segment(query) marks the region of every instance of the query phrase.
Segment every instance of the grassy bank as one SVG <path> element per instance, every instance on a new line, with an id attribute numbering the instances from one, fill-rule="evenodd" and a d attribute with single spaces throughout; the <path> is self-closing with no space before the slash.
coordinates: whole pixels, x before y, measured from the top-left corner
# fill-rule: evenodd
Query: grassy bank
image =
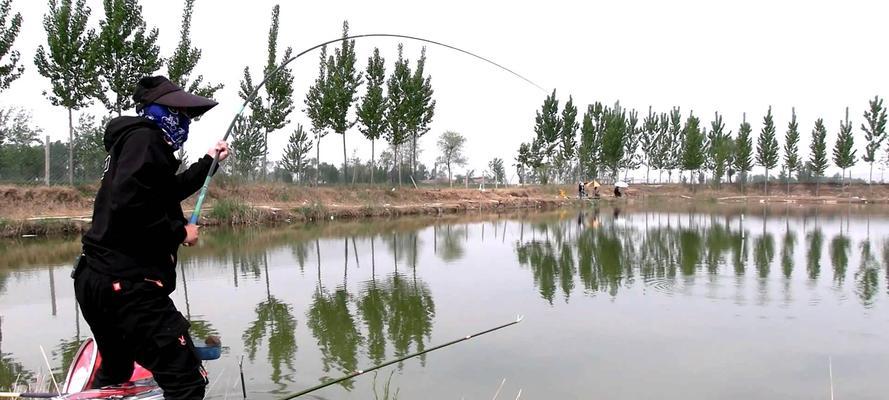
<path id="1" fill-rule="evenodd" d="M 248 225 L 289 223 L 327 219 L 343 219 L 413 215 L 439 215 L 481 211 L 525 209 L 548 209 L 578 204 L 575 186 L 534 186 L 486 190 L 450 188 L 395 188 L 375 186 L 306 187 L 281 184 L 229 184 L 213 186 L 201 220 L 201 225 Z M 634 185 L 623 200 L 612 198 L 609 186 L 603 189 L 603 202 L 698 203 L 837 203 L 886 203 L 889 198 L 889 185 L 853 185 L 842 188 L 838 185 L 822 185 L 818 197 L 812 184 L 792 184 L 788 194 L 786 184 L 773 184 L 767 197 L 761 185 L 750 186 L 743 192 L 736 186 L 727 186 L 718 190 L 706 187 L 695 188 L 677 184 L 659 185 Z M 0 237 L 18 237 L 24 235 L 45 236 L 78 233 L 89 227 L 95 187 L 73 187 L 0 186 Z M 190 214 L 194 198 L 184 202 L 185 211 Z"/>

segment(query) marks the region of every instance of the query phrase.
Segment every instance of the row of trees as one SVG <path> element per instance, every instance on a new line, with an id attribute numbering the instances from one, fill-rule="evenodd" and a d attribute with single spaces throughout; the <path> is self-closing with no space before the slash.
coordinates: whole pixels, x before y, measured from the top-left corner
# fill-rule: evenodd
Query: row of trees
<path id="1" fill-rule="evenodd" d="M 364 137 L 371 142 L 370 169 L 377 169 L 375 146 L 377 140 L 384 138 L 394 156 L 388 166 L 401 184 L 405 152 L 409 152 L 408 171 L 413 178 L 418 172 L 418 140 L 427 133 L 434 114 L 435 104 L 430 76 L 425 73 L 426 52 L 424 47 L 413 69 L 404 54 L 402 45 L 398 45 L 398 56 L 391 74 L 386 76 L 385 60 L 377 47 L 368 58 L 364 73 L 358 71 L 354 40 L 348 40 L 349 26 L 347 20 L 342 27 L 342 40 L 331 56 L 326 46 L 322 47 L 319 59 L 319 73 L 306 94 L 304 111 L 311 122 L 310 133 L 299 123 L 290 135 L 279 168 L 301 179 L 306 179 L 310 161 L 310 152 L 315 149 L 315 171 L 321 171 L 320 156 L 321 139 L 332 131 L 342 136 L 343 161 L 339 176 L 340 182 L 357 181 L 359 165 L 350 168 L 346 134 L 356 125 Z M 293 98 L 293 77 L 289 67 L 278 67 L 291 59 L 292 48 L 287 48 L 281 58 L 277 58 L 277 45 L 279 18 L 279 6 L 274 6 L 268 40 L 268 59 L 262 74 L 268 78 L 262 89 L 263 96 L 250 97 L 258 90 L 248 67 L 245 68 L 239 94 L 246 102 L 249 98 L 250 112 L 238 120 L 238 135 L 233 143 L 235 154 L 234 168 L 242 175 L 250 177 L 265 176 L 270 166 L 268 159 L 268 135 L 290 124 L 290 116 L 295 109 Z M 362 97 L 358 96 L 359 88 L 366 83 L 366 89 Z M 323 176 L 315 172 L 314 178 L 316 185 Z M 372 184 L 377 174 L 373 172 L 370 176 Z"/>
<path id="2" fill-rule="evenodd" d="M 571 97 L 560 110 L 555 90 L 545 100 L 536 117 L 534 140 L 520 145 L 516 159 L 521 181 L 535 180 L 545 184 L 554 179 L 563 181 L 606 177 L 617 181 L 621 171 L 626 179 L 630 171 L 645 165 L 647 183 L 652 169 L 667 174 L 670 181 L 674 170 L 689 171 L 689 182 L 703 181 L 703 171 L 709 172 L 715 185 L 719 186 L 724 178 L 739 173 L 743 184 L 747 175 L 757 164 L 765 169 L 767 192 L 769 171 L 778 168 L 783 149 L 779 146 L 771 106 L 763 119 L 761 131 L 754 144 L 751 126 L 744 115 L 736 136 L 726 129 L 722 117 L 717 111 L 707 128 L 691 111 L 684 119 L 678 106 L 668 112 L 655 113 L 650 106 L 647 114 L 640 122 L 637 110 L 625 110 L 618 101 L 612 108 L 598 103 L 589 105 L 579 124 L 577 120 L 577 109 Z M 808 159 L 801 157 L 799 126 L 794 108 L 784 138 L 782 170 L 784 175 L 789 178 L 796 174 L 798 180 L 804 173 L 820 179 L 831 162 L 843 170 L 842 177 L 858 160 L 853 127 L 846 108 L 846 118 L 841 122 L 832 154 L 828 156 L 827 131 L 822 118 L 816 120 L 809 146 L 810 152 Z M 887 110 L 881 98 L 875 97 L 865 112 L 861 130 L 864 134 L 865 150 L 861 160 L 870 164 L 870 181 L 873 182 L 873 167 L 886 135 Z M 578 128 L 580 132 L 579 144 L 577 138 Z"/>
<path id="3" fill-rule="evenodd" d="M 137 77 L 152 75 L 166 65 L 169 78 L 178 84 L 202 95 L 210 96 L 222 88 L 221 84 L 205 84 L 201 75 L 192 76 L 202 52 L 190 44 L 190 26 L 194 0 L 185 0 L 179 44 L 169 58 L 162 57 L 157 41 L 158 29 L 148 27 L 141 15 L 141 7 L 137 0 L 107 0 L 103 2 L 103 15 L 96 29 L 88 24 L 92 11 L 83 0 L 49 0 L 43 23 L 47 36 L 47 42 L 38 46 L 33 62 L 39 74 L 49 80 L 50 89 L 43 92 L 52 105 L 63 107 L 68 111 L 69 127 L 67 178 L 69 183 L 73 183 L 76 171 L 74 151 L 79 141 L 75 139 L 74 113 L 98 101 L 112 114 L 120 115 L 122 111 L 133 107 L 131 96 Z M 12 49 L 23 22 L 20 12 L 11 16 L 11 0 L 3 0 L 0 5 L 0 59 L 5 61 L 0 67 L 0 90 L 6 89 L 23 73 L 25 66 L 17 50 Z M 85 120 L 95 119 L 87 116 Z"/>

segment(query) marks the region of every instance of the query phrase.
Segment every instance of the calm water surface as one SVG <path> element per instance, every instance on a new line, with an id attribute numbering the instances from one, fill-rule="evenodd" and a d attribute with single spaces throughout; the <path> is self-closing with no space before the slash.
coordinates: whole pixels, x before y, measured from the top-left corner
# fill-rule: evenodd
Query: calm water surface
<path id="1" fill-rule="evenodd" d="M 220 334 L 226 349 L 221 360 L 209 362 L 212 399 L 240 396 L 237 362 L 243 356 L 249 398 L 272 398 L 393 358 L 510 321 L 519 313 L 527 319 L 519 325 L 417 358 L 314 394 L 322 399 L 368 399 L 390 378 L 401 399 L 490 399 L 505 378 L 500 398 L 547 399 L 830 399 L 830 367 L 836 399 L 885 399 L 889 394 L 889 281 L 889 217 L 878 209 L 790 207 L 678 210 L 593 208 L 547 213 L 336 223 L 307 226 L 208 232 L 200 247 L 184 250 L 175 302 L 192 322 L 193 335 Z M 60 373 L 89 329 L 78 315 L 68 265 L 78 250 L 77 239 L 0 242 L 0 389 L 10 387 L 17 378 L 46 374 L 39 346 L 46 348 L 53 368 Z"/>

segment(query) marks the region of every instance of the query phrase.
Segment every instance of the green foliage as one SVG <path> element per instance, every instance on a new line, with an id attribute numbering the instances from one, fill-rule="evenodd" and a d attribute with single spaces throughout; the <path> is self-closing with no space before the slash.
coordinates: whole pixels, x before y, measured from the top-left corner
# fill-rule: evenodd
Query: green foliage
<path id="1" fill-rule="evenodd" d="M 839 131 L 833 152 L 833 160 L 835 164 L 843 170 L 843 174 L 842 179 L 845 179 L 845 170 L 853 166 L 856 162 L 856 149 L 854 149 L 854 138 L 852 132 L 852 125 L 848 115 L 848 108 L 846 108 L 846 115 L 845 122 L 841 122 Z"/>
<path id="2" fill-rule="evenodd" d="M 816 120 L 812 133 L 812 137 L 810 145 L 810 154 L 809 165 L 816 178 L 823 176 L 828 165 L 826 142 L 827 131 L 823 123 L 823 119 L 820 118 Z"/>
<path id="3" fill-rule="evenodd" d="M 684 142 L 681 115 L 679 107 L 676 107 L 671 110 L 670 117 L 670 123 L 669 132 L 670 140 L 664 143 L 667 164 L 665 167 L 668 169 L 675 169 L 681 167 L 682 157 L 682 148 L 681 144 Z"/>
<path id="4" fill-rule="evenodd" d="M 612 110 L 606 111 L 604 132 L 602 138 L 602 162 L 606 168 L 610 169 L 612 179 L 617 180 L 618 176 L 620 162 L 624 157 L 624 146 L 627 122 L 625 110 L 624 112 L 617 102 Z"/>
<path id="5" fill-rule="evenodd" d="M 452 166 L 462 166 L 466 164 L 466 159 L 463 153 L 466 140 L 461 134 L 451 131 L 445 131 L 440 137 L 437 143 L 440 153 L 437 162 L 445 165 L 448 171 L 448 180 L 450 185 L 453 186 L 452 177 Z"/>
<path id="6" fill-rule="evenodd" d="M 281 168 L 290 173 L 295 174 L 302 178 L 304 174 L 308 161 L 308 155 L 312 148 L 312 143 L 308 135 L 304 130 L 302 125 L 300 123 L 290 136 L 280 164 Z"/>
<path id="7" fill-rule="evenodd" d="M 385 116 L 386 110 L 386 100 L 383 93 L 383 87 L 385 80 L 385 62 L 384 58 L 380 56 L 379 49 L 375 48 L 372 56 L 368 58 L 368 65 L 364 76 L 367 81 L 367 91 L 358 108 L 356 114 L 359 125 L 359 129 L 366 138 L 371 141 L 371 165 L 375 165 L 374 158 L 374 141 L 380 138 L 386 130 Z M 373 182 L 373 173 L 371 177 Z"/>
<path id="8" fill-rule="evenodd" d="M 44 92 L 52 105 L 73 109 L 79 109 L 91 104 L 91 96 L 96 90 L 96 72 L 88 51 L 96 37 L 93 29 L 86 29 L 91 10 L 85 4 L 85 0 L 79 0 L 72 6 L 72 0 L 62 0 L 60 5 L 57 0 L 49 0 L 49 12 L 44 17 L 43 25 L 47 35 L 47 47 L 39 45 L 33 61 L 40 75 L 50 79 L 52 87 L 51 93 Z"/>
<path id="9" fill-rule="evenodd" d="M 329 102 L 331 106 L 329 117 L 327 124 L 334 132 L 343 135 L 343 170 L 342 179 L 346 180 L 347 153 L 345 133 L 355 123 L 347 117 L 351 106 L 357 99 L 356 95 L 358 88 L 362 83 L 361 74 L 356 68 L 355 41 L 344 39 L 348 36 L 349 22 L 344 20 L 343 25 L 341 47 L 334 49 L 334 56 L 328 60 L 327 71 L 329 72 L 325 97 L 329 97 Z"/>
<path id="10" fill-rule="evenodd" d="M 559 134 L 561 141 L 560 153 L 562 158 L 566 160 L 570 160 L 574 158 L 577 153 L 577 147 L 576 134 L 579 124 L 577 121 L 577 108 L 573 103 L 573 99 L 570 95 L 568 100 L 565 105 L 561 117 L 562 122 L 561 126 L 561 130 Z"/>
<path id="11" fill-rule="evenodd" d="M 248 221 L 256 213 L 253 208 L 237 199 L 228 199 L 224 198 L 214 202 L 212 209 L 208 212 L 207 216 L 216 221 L 227 224 L 234 224 Z"/>
<path id="12" fill-rule="evenodd" d="M 240 115 L 236 121 L 234 132 L 236 132 L 231 144 L 233 152 L 233 160 L 228 163 L 236 174 L 242 177 L 249 179 L 256 176 L 258 169 L 258 163 L 261 157 L 266 151 L 263 127 L 251 116 Z"/>
<path id="13" fill-rule="evenodd" d="M 580 128 L 581 136 L 581 140 L 578 154 L 581 173 L 586 179 L 595 178 L 598 173 L 598 168 L 601 151 L 601 137 L 598 122 L 602 119 L 603 107 L 598 101 L 595 105 L 588 105 L 587 109 L 583 116 L 582 123 Z M 530 150 L 527 145 L 523 144 L 527 150 Z"/>
<path id="14" fill-rule="evenodd" d="M 745 174 L 751 170 L 753 166 L 753 150 L 752 137 L 750 136 L 752 129 L 750 125 L 746 120 L 746 113 L 739 128 L 739 132 L 735 142 L 734 168 L 740 173 Z"/>
<path id="15" fill-rule="evenodd" d="M 44 175 L 44 149 L 41 143 L 40 136 L 42 132 L 40 128 L 33 126 L 31 115 L 23 110 L 12 108 L 8 109 L 0 109 L 0 131 L 5 136 L 0 143 L 0 181 L 33 182 Z"/>
<path id="16" fill-rule="evenodd" d="M 865 138 L 866 144 L 865 149 L 865 153 L 862 160 L 871 164 L 871 174 L 870 181 L 873 182 L 872 173 L 873 162 L 876 161 L 876 154 L 886 137 L 887 112 L 883 104 L 883 99 L 876 95 L 873 100 L 869 101 L 869 110 L 865 111 L 864 116 L 867 125 L 862 124 L 861 128 L 865 133 Z"/>
<path id="17" fill-rule="evenodd" d="M 99 99 L 109 111 L 119 115 L 125 110 L 134 106 L 131 96 L 137 80 L 142 77 L 151 75 L 161 67 L 163 62 L 159 55 L 159 48 L 156 44 L 158 33 L 156 28 L 146 32 L 146 24 L 142 17 L 142 8 L 137 0 L 104 0 L 104 18 L 100 23 L 100 31 L 91 51 L 97 69 L 99 86 L 93 95 Z M 113 94 L 114 98 L 109 98 L 109 92 Z"/>
<path id="18" fill-rule="evenodd" d="M 649 170 L 654 166 L 659 164 L 658 157 L 658 147 L 660 139 L 659 134 L 659 122 L 658 115 L 652 111 L 652 107 L 650 105 L 648 115 L 644 118 L 639 142 L 642 150 L 642 162 L 646 167 L 646 182 L 649 182 Z"/>
<path id="19" fill-rule="evenodd" d="M 628 173 L 630 169 L 636 169 L 640 164 L 640 160 L 637 153 L 638 151 L 642 129 L 639 125 L 638 112 L 632 109 L 627 115 L 627 121 L 623 138 L 623 156 L 619 166 L 624 169 Z"/>
<path id="20" fill-rule="evenodd" d="M 425 75 L 426 49 L 427 48 L 423 47 L 405 94 L 407 105 L 407 111 L 406 128 L 410 132 L 411 140 L 411 173 L 416 174 L 417 161 L 416 160 L 418 151 L 417 146 L 418 139 L 427 133 L 433 118 L 436 102 L 432 97 L 434 93 L 431 83 L 431 76 Z"/>
<path id="21" fill-rule="evenodd" d="M 705 137 L 700 128 L 700 120 L 690 112 L 683 129 L 683 140 L 681 143 L 681 152 L 682 156 L 681 165 L 682 169 L 692 171 L 700 169 L 704 166 L 705 158 L 704 143 Z"/>
<path id="22" fill-rule="evenodd" d="M 492 178 L 495 182 L 500 183 L 504 183 L 506 179 L 506 175 L 504 166 L 503 159 L 499 158 L 494 158 L 489 162 L 488 167 Z"/>
<path id="23" fill-rule="evenodd" d="M 792 116 L 791 120 L 788 124 L 788 129 L 785 136 L 784 153 L 784 167 L 787 171 L 788 177 L 792 176 L 793 172 L 798 172 L 801 166 L 801 158 L 799 155 L 799 149 L 798 145 L 800 136 L 799 135 L 798 126 L 795 109 L 792 109 Z"/>
<path id="24" fill-rule="evenodd" d="M 722 116 L 717 112 L 711 122 L 711 128 L 709 136 L 710 145 L 708 146 L 709 154 L 712 164 L 714 180 L 718 186 L 727 171 L 731 167 L 734 148 L 734 142 L 731 137 L 731 132 L 725 133 L 724 130 L 725 126 Z"/>
<path id="25" fill-rule="evenodd" d="M 167 70 L 168 77 L 171 81 L 184 88 L 189 92 L 205 97 L 212 98 L 216 92 L 225 86 L 222 84 L 203 84 L 203 75 L 198 75 L 194 80 L 189 83 L 190 77 L 201 57 L 202 52 L 201 49 L 192 46 L 190 35 L 191 20 L 193 12 L 194 0 L 185 0 L 180 31 L 180 40 L 173 54 L 167 61 Z"/>
<path id="26" fill-rule="evenodd" d="M 8 62 L 0 64 L 0 91 L 7 89 L 11 83 L 20 77 L 24 70 L 24 64 L 19 64 L 20 58 L 20 54 L 18 50 L 12 50 L 12 46 L 20 31 L 22 20 L 21 14 L 17 12 L 12 18 L 9 25 L 6 24 L 11 8 L 11 0 L 3 0 L 0 4 L 0 61 L 8 56 Z"/>
<path id="27" fill-rule="evenodd" d="M 88 114 L 82 114 L 79 119 L 79 123 L 75 130 L 75 138 L 73 146 L 75 158 L 73 163 L 74 171 L 74 176 L 81 181 L 96 180 L 101 178 L 104 170 L 104 164 L 107 154 L 104 148 L 104 127 L 108 121 L 107 119 L 103 120 L 100 124 L 96 124 L 95 117 Z"/>
<path id="28" fill-rule="evenodd" d="M 392 75 L 387 79 L 387 105 L 385 117 L 387 126 L 386 137 L 389 144 L 393 148 L 395 161 L 392 166 L 398 165 L 399 147 L 408 140 L 408 125 L 412 105 L 408 96 L 411 90 L 412 80 L 412 75 L 408 60 L 403 57 L 403 44 L 398 45 L 398 58 L 395 63 Z M 401 169 L 398 169 L 399 184 L 401 182 Z"/>
<path id="29" fill-rule="evenodd" d="M 778 151 L 779 147 L 776 139 L 775 132 L 776 132 L 771 110 L 770 106 L 763 122 L 763 127 L 760 135 L 757 141 L 756 162 L 760 165 L 766 168 L 767 171 L 776 167 L 778 163 L 779 157 Z"/>
<path id="30" fill-rule="evenodd" d="M 544 152 L 547 157 L 551 157 L 558 143 L 559 136 L 562 131 L 563 122 L 559 116 L 559 103 L 556 97 L 556 92 L 554 89 L 552 94 L 546 97 L 540 111 L 537 111 L 535 121 L 535 127 L 534 129 L 538 139 L 545 145 Z"/>
<path id="31" fill-rule="evenodd" d="M 265 84 L 262 88 L 265 96 L 259 96 L 251 75 L 249 66 L 244 68 L 243 78 L 240 84 L 239 96 L 245 101 L 249 100 L 251 128 L 262 130 L 262 135 L 258 136 L 252 133 L 243 137 L 259 140 L 259 144 L 251 144 L 252 147 L 262 147 L 262 161 L 259 167 L 262 176 L 266 175 L 268 164 L 267 157 L 268 135 L 284 127 L 290 122 L 288 118 L 294 108 L 292 97 L 293 91 L 293 78 L 292 71 L 288 68 L 278 68 L 277 55 L 277 47 L 280 7 L 275 5 L 272 11 L 272 18 L 267 41 L 267 58 L 264 70 Z M 292 49 L 288 46 L 281 59 L 281 64 L 291 58 Z"/>

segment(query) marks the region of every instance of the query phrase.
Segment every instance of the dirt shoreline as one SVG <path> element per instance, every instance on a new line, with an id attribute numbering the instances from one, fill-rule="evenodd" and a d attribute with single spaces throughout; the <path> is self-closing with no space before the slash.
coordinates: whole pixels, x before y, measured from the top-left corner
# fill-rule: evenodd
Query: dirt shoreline
<path id="1" fill-rule="evenodd" d="M 392 188 L 376 186 L 307 187 L 279 184 L 222 184 L 211 189 L 208 202 L 201 219 L 201 225 L 242 225 L 283 224 L 325 219 L 385 218 L 412 215 L 439 215 L 463 213 L 474 211 L 491 212 L 524 209 L 550 209 L 564 207 L 579 207 L 589 201 L 578 201 L 574 185 L 534 186 L 479 190 L 458 188 Z M 705 204 L 889 204 L 889 185 L 850 185 L 842 188 L 837 185 L 821 184 L 820 196 L 814 196 L 814 184 L 791 184 L 789 194 L 785 184 L 772 184 L 769 196 L 764 195 L 761 185 L 750 185 L 744 194 L 736 185 L 717 190 L 703 187 L 697 189 L 677 184 L 633 185 L 623 199 L 613 198 L 607 186 L 599 203 L 624 202 Z M 51 236 L 81 233 L 89 227 L 95 187 L 64 187 L 0 186 L 0 237 Z M 193 197 L 183 204 L 188 215 L 193 207 Z"/>

